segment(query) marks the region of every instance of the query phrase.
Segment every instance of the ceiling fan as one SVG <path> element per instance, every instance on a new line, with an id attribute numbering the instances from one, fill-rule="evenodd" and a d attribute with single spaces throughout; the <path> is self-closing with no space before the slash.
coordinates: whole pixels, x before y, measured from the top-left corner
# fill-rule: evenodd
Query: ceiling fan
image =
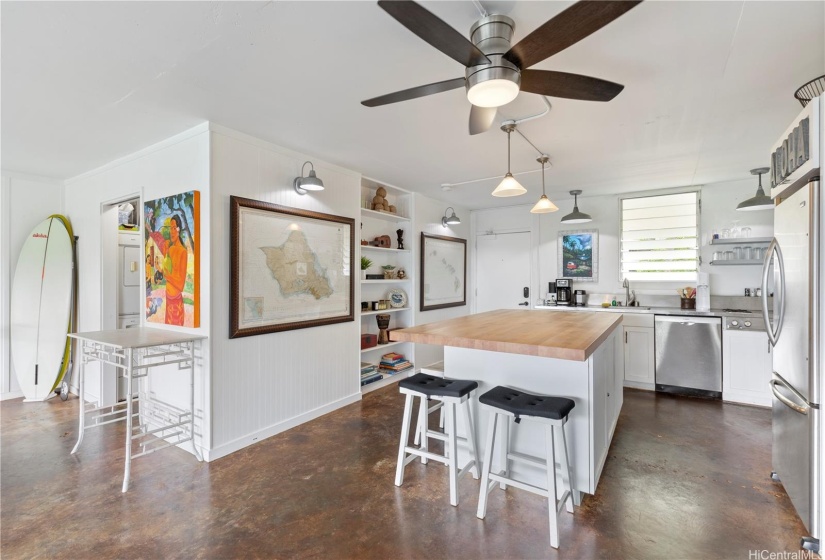
<path id="1" fill-rule="evenodd" d="M 378 5 L 404 26 L 429 44 L 465 66 L 465 77 L 415 87 L 362 101 L 362 105 L 372 107 L 396 103 L 463 87 L 467 88 L 467 96 L 472 105 L 469 122 L 470 135 L 487 131 L 495 119 L 497 108 L 510 102 L 522 91 L 555 97 L 592 101 L 610 101 L 623 90 L 623 85 L 583 75 L 529 68 L 585 38 L 608 24 L 639 4 L 642 0 L 581 0 L 540 26 L 514 46 L 510 45 L 515 25 L 512 19 L 503 15 L 487 15 L 472 25 L 469 40 L 445 22 L 415 2 L 407 0 L 379 0 Z"/>

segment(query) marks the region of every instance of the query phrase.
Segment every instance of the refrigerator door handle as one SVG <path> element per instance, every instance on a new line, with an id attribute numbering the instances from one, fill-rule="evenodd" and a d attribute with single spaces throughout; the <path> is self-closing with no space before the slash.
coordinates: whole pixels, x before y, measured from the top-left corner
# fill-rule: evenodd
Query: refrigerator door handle
<path id="1" fill-rule="evenodd" d="M 771 344 L 775 346 L 778 340 L 784 322 L 785 304 L 785 280 L 784 261 L 781 250 L 776 238 L 773 238 L 767 250 L 765 258 L 763 263 L 761 285 L 762 291 L 762 312 L 766 327 L 768 337 Z M 779 272 L 779 285 L 775 287 L 779 298 L 779 316 L 777 319 L 775 330 L 769 319 L 768 302 L 768 279 L 770 267 L 770 263 L 775 253 L 776 257 L 776 266 Z"/>
<path id="2" fill-rule="evenodd" d="M 778 400 L 793 410 L 806 416 L 811 407 L 807 402 L 802 395 L 798 393 L 795 389 L 780 379 L 774 378 L 770 382 L 772 393 Z M 805 404 L 801 405 L 795 403 L 780 393 L 777 389 L 776 385 L 781 385 L 792 393 L 794 396 Z"/>

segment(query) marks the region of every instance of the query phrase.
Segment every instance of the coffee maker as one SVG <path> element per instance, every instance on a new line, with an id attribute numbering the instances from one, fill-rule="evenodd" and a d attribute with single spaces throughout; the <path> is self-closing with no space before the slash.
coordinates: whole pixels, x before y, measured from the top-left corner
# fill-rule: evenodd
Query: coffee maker
<path id="1" fill-rule="evenodd" d="M 573 298 L 573 305 L 580 307 L 586 306 L 586 291 L 578 289 L 574 291 Z"/>
<path id="2" fill-rule="evenodd" d="M 556 279 L 556 304 L 560 306 L 570 306 L 572 303 L 572 292 L 569 279 Z"/>

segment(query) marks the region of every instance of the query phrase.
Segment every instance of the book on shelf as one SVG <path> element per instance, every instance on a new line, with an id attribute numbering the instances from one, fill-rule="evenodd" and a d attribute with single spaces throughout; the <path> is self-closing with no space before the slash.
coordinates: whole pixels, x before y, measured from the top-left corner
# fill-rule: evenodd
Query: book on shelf
<path id="1" fill-rule="evenodd" d="M 396 375 L 400 373 L 409 372 L 415 371 L 414 370 L 413 364 L 409 364 L 408 366 L 402 369 L 397 370 L 393 369 L 389 369 L 379 368 L 379 373 L 386 375 Z"/>
<path id="2" fill-rule="evenodd" d="M 369 384 L 380 380 L 384 377 L 383 375 L 379 373 L 379 374 L 361 379 L 361 386 L 364 386 Z"/>
<path id="3" fill-rule="evenodd" d="M 391 352 L 386 354 L 382 355 L 382 360 L 387 360 L 391 361 L 404 358 L 404 356 L 400 354 L 393 352 Z"/>
<path id="4" fill-rule="evenodd" d="M 367 362 L 362 362 L 361 365 L 360 371 L 362 375 L 373 372 L 377 369 L 377 365 Z"/>

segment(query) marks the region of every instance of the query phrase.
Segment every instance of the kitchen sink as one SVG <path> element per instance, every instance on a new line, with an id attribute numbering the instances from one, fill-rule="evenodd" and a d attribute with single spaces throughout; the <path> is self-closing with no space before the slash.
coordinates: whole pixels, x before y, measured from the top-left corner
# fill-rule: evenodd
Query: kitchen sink
<path id="1" fill-rule="evenodd" d="M 650 310 L 650 307 L 638 306 L 626 307 L 628 306 L 612 306 L 604 308 L 600 307 L 595 309 L 602 311 L 627 313 L 638 312 L 646 312 Z"/>

